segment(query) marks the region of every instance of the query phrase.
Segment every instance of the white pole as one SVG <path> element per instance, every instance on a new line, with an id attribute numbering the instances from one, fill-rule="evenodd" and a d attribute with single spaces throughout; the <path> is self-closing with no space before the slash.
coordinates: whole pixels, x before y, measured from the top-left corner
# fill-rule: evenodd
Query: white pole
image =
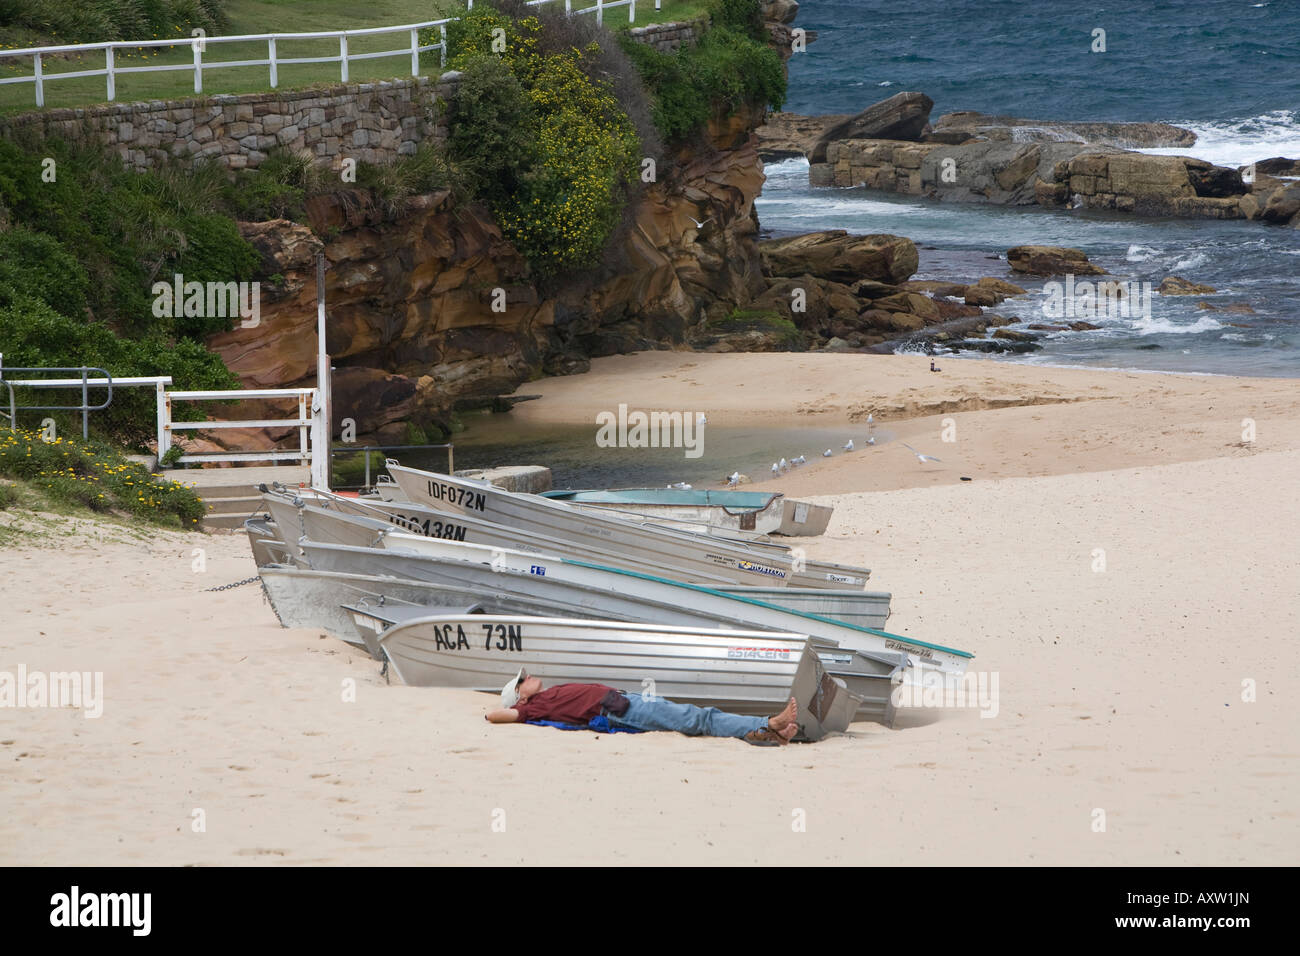
<path id="1" fill-rule="evenodd" d="M 268 53 L 270 77 L 270 85 L 274 90 L 278 85 L 278 75 L 277 52 L 276 38 L 271 36 L 268 40 Z"/>
<path id="2" fill-rule="evenodd" d="M 635 0 L 631 0 L 629 7 L 629 23 L 633 23 L 635 20 Z"/>
<path id="3" fill-rule="evenodd" d="M 110 44 L 106 48 L 107 99 L 111 102 L 115 99 L 114 49 Z"/>
<path id="4" fill-rule="evenodd" d="M 348 40 L 346 34 L 341 34 L 340 39 L 341 81 L 346 84 L 349 78 L 348 61 Z"/>
<path id="5" fill-rule="evenodd" d="M 36 104 L 39 108 L 44 106 L 43 76 L 42 71 L 42 61 L 41 54 L 38 53 L 34 55 L 34 78 L 35 86 Z"/>
<path id="6" fill-rule="evenodd" d="M 318 299 L 317 318 L 318 344 L 316 402 L 320 409 L 313 408 L 314 428 L 312 455 L 313 486 L 328 490 L 330 467 L 330 450 L 332 438 L 329 403 L 330 385 L 330 364 L 326 349 L 325 270 L 325 258 L 323 253 L 317 253 L 317 295 Z"/>
<path id="7" fill-rule="evenodd" d="M 439 26 L 440 32 L 440 65 L 445 68 L 447 57 L 447 36 L 446 25 L 443 24 Z"/>
<path id="8" fill-rule="evenodd" d="M 413 77 L 419 77 L 419 53 L 418 30 L 413 28 L 410 32 L 411 44 L 411 73 Z"/>
<path id="9" fill-rule="evenodd" d="M 194 91 L 197 95 L 202 92 L 202 43 L 198 41 L 193 42 L 194 64 Z"/>
<path id="10" fill-rule="evenodd" d="M 157 382 L 156 388 L 157 412 L 156 416 L 158 436 L 157 441 L 159 463 L 171 448 L 170 425 L 170 402 L 162 382 Z"/>
<path id="11" fill-rule="evenodd" d="M 598 25 L 603 25 L 603 0 L 597 0 L 596 9 L 596 21 Z"/>

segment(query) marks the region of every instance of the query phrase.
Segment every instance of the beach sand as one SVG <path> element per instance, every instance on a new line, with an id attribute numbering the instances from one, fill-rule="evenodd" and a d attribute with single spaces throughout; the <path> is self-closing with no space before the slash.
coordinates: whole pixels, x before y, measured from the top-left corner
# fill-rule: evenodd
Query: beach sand
<path id="1" fill-rule="evenodd" d="M 0 549 L 0 669 L 103 671 L 103 716 L 91 720 L 75 709 L 0 709 L 1 864 L 825 864 L 1295 864 L 1300 856 L 1300 728 L 1290 696 L 1300 679 L 1300 382 L 1064 370 L 947 359 L 933 376 L 925 359 L 831 355 L 709 355 L 669 352 L 600 359 L 588 375 L 530 383 L 522 390 L 546 396 L 511 413 L 535 421 L 591 422 L 596 411 L 618 407 L 701 409 L 714 422 L 842 424 L 860 442 L 871 410 L 879 430 L 944 460 L 923 466 L 893 442 L 828 460 L 760 485 L 836 504 L 828 534 L 803 541 L 812 556 L 871 566 L 873 587 L 894 593 L 889 630 L 974 651 L 973 670 L 998 679 L 996 715 L 969 708 L 907 708 L 895 730 L 858 723 L 843 737 L 773 750 L 669 734 L 605 736 L 485 723 L 490 695 L 386 685 L 366 655 L 315 631 L 281 629 L 257 585 L 205 592 L 254 573 L 241 535 L 131 534 L 93 522 L 51 518 L 49 534 Z M 1244 418 L 1255 420 L 1255 442 L 1241 443 Z M 956 441 L 942 441 L 943 417 L 952 417 Z M 0 511 L 0 524 L 32 520 Z"/>

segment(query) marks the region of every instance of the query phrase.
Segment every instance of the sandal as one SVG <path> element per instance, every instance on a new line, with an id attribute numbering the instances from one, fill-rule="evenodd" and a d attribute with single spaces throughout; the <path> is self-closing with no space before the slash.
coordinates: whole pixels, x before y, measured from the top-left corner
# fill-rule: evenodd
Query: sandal
<path id="1" fill-rule="evenodd" d="M 768 728 L 764 728 L 749 732 L 742 738 L 745 742 L 755 746 L 771 747 L 776 746 L 782 746 L 788 743 L 780 734 Z"/>

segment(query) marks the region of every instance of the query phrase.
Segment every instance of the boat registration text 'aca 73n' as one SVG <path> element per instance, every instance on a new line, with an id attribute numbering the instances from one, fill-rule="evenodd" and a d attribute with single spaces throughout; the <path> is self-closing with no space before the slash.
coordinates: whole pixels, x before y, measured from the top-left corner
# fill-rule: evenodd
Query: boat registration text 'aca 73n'
<path id="1" fill-rule="evenodd" d="M 480 625 L 484 632 L 483 650 L 522 651 L 522 625 L 514 625 L 485 623 Z M 450 650 L 471 649 L 463 624 L 434 624 L 434 633 L 436 648 L 440 650 Z"/>
<path id="2" fill-rule="evenodd" d="M 485 511 L 485 495 L 481 492 L 473 491 L 455 486 L 442 484 L 433 480 L 427 480 L 428 493 L 430 497 L 452 504 L 481 512 Z"/>

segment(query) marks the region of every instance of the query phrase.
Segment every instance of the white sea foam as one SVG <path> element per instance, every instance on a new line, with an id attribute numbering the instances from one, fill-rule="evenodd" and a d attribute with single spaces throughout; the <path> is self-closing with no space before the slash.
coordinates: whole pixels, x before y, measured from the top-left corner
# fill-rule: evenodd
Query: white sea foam
<path id="1" fill-rule="evenodd" d="M 1215 122 L 1173 121 L 1174 125 L 1189 129 L 1197 134 L 1197 143 L 1191 147 L 1153 148 L 1138 150 L 1145 153 L 1161 155 L 1191 155 L 1220 165 L 1239 166 L 1277 156 L 1300 158 L 1300 110 L 1276 110 L 1261 115 L 1238 120 Z"/>
<path id="2" fill-rule="evenodd" d="M 1130 328 L 1133 333 L 1141 336 L 1157 334 L 1190 334 L 1211 331 L 1225 327 L 1221 323 L 1207 316 L 1202 316 L 1192 323 L 1188 324 L 1183 324 L 1163 318 L 1154 317 L 1137 317 Z"/>

